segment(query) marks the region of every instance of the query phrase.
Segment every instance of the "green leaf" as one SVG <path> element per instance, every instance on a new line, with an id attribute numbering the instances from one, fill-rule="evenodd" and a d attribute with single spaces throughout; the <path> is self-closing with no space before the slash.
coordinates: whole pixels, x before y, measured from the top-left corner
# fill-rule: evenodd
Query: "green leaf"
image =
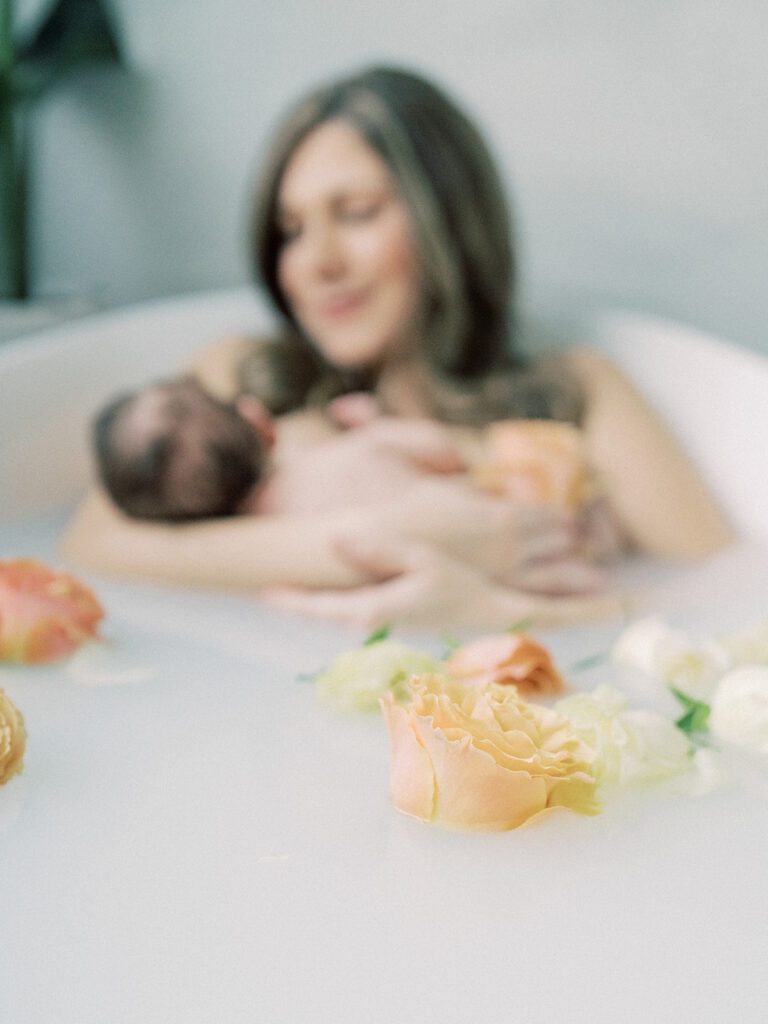
<path id="1" fill-rule="evenodd" d="M 675 722 L 676 726 L 688 736 L 708 732 L 711 707 L 706 703 L 693 698 L 674 687 L 669 688 L 684 709 L 684 714 Z"/>
<path id="2" fill-rule="evenodd" d="M 295 676 L 295 681 L 303 683 L 308 682 L 313 682 L 322 670 L 317 671 L 319 672 L 307 673 L 300 673 Z"/>
<path id="3" fill-rule="evenodd" d="M 363 647 L 368 647 L 387 639 L 392 631 L 392 627 L 391 624 L 384 624 L 369 635 L 363 643 Z"/>
<path id="4" fill-rule="evenodd" d="M 604 663 L 609 659 L 609 651 L 603 651 L 578 660 L 569 666 L 568 672 L 576 672 L 583 671 Z"/>
<path id="5" fill-rule="evenodd" d="M 440 638 L 445 647 L 445 651 L 443 657 L 446 658 L 451 654 L 459 647 L 461 643 L 460 639 L 453 634 L 447 633 L 443 633 Z"/>
<path id="6" fill-rule="evenodd" d="M 535 622 L 535 616 L 527 616 L 515 622 L 504 631 L 513 634 L 524 632 L 533 626 Z"/>

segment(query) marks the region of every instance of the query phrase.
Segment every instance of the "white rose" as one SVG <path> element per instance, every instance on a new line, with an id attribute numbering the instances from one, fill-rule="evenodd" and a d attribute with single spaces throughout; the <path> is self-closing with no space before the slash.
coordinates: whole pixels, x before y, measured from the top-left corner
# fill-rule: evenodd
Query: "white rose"
<path id="1" fill-rule="evenodd" d="M 729 672 L 721 679 L 711 703 L 711 712 L 709 721 L 711 732 L 723 740 L 764 753 L 768 753 L 768 666 L 743 666 Z"/>
<path id="2" fill-rule="evenodd" d="M 614 644 L 611 655 L 612 663 L 636 670 L 701 700 L 708 699 L 721 676 L 732 664 L 731 657 L 725 646 L 713 640 L 697 641 L 684 631 L 673 629 L 659 618 L 646 618 L 633 623 L 622 632 Z"/>
<path id="3" fill-rule="evenodd" d="M 658 652 L 675 635 L 668 625 L 655 616 L 634 621 L 624 629 L 615 641 L 611 653 L 611 661 L 615 664 L 640 671 L 647 675 L 658 676 Z"/>
<path id="4" fill-rule="evenodd" d="M 609 686 L 600 686 L 590 694 L 580 694 L 558 701 L 554 708 L 567 717 L 575 733 L 598 754 L 597 770 L 599 781 L 607 785 L 630 785 L 661 780 L 686 771 L 691 767 L 691 745 L 685 736 L 667 719 L 653 711 L 628 709 L 625 695 Z"/>

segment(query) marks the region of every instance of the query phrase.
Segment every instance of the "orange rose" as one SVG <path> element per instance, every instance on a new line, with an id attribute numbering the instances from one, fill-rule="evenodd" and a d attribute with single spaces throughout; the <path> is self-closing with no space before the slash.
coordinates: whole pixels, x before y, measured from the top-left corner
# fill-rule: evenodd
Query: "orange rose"
<path id="1" fill-rule="evenodd" d="M 487 429 L 485 437 L 487 456 L 473 468 L 472 477 L 478 486 L 489 492 L 519 503 L 574 508 L 584 503 L 589 495 L 589 483 L 584 456 L 582 436 L 577 428 L 569 424 L 551 421 L 526 420 L 510 421 L 492 423 Z"/>
<path id="2" fill-rule="evenodd" d="M 450 676 L 466 685 L 481 686 L 490 683 L 505 685 L 513 684 L 526 696 L 547 696 L 561 694 L 565 689 L 565 683 L 556 668 L 548 651 L 541 645 L 526 635 L 505 633 L 484 636 L 458 647 L 447 659 L 446 668 Z"/>
<path id="3" fill-rule="evenodd" d="M 22 715 L 7 695 L 0 688 L 0 785 L 4 785 L 15 775 L 21 771 L 27 736 Z"/>
<path id="4" fill-rule="evenodd" d="M 558 806 L 590 815 L 599 812 L 593 771 L 594 751 L 576 737 L 567 719 L 554 711 L 520 700 L 514 688 L 491 685 L 481 688 L 469 688 L 431 674 L 411 679 L 411 702 L 405 706 L 397 704 L 390 693 L 381 700 L 389 731 L 392 752 L 391 797 L 397 809 L 424 821 L 485 830 L 513 829 L 536 815 Z"/>
<path id="5" fill-rule="evenodd" d="M 43 663 L 63 657 L 96 635 L 98 624 L 104 614 L 103 608 L 89 589 L 67 574 L 54 572 L 35 560 L 20 559 L 11 561 L 0 561 L 0 660 L 24 663 Z"/>

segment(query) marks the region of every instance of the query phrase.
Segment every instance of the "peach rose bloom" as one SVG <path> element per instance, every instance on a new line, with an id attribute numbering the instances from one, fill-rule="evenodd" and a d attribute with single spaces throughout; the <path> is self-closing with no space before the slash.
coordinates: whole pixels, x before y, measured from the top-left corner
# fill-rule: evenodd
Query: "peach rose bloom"
<path id="1" fill-rule="evenodd" d="M 43 663 L 63 657 L 96 635 L 98 625 L 104 614 L 103 608 L 90 590 L 71 576 L 51 570 L 35 560 L 20 559 L 0 562 L 0 660 L 22 663 Z"/>
<path id="2" fill-rule="evenodd" d="M 398 705 L 390 694 L 381 701 L 388 727 L 392 752 L 391 797 L 398 810 L 424 821 L 465 828 L 496 831 L 516 828 L 535 816 L 558 806 L 589 815 L 599 812 L 593 768 L 595 753 L 574 734 L 566 718 L 552 710 L 521 701 L 514 688 L 491 684 L 483 688 L 470 688 L 434 675 L 422 675 L 411 680 L 412 699 L 406 706 Z"/>
<path id="3" fill-rule="evenodd" d="M 455 649 L 445 663 L 448 674 L 458 681 L 471 686 L 481 686 L 491 683 L 503 685 L 514 685 L 526 696 L 541 697 L 559 695 L 565 691 L 565 683 L 556 668 L 549 653 L 543 646 L 524 634 L 503 633 L 482 636 Z"/>
<path id="4" fill-rule="evenodd" d="M 7 783 L 11 778 L 22 770 L 23 760 L 27 736 L 22 715 L 7 695 L 0 688 L 0 785 Z"/>
<path id="5" fill-rule="evenodd" d="M 589 496 L 589 480 L 586 467 L 582 436 L 579 430 L 571 424 L 540 420 L 510 420 L 490 424 L 485 433 L 486 456 L 472 469 L 472 478 L 478 486 L 489 492 L 519 503 L 572 509 L 584 503 Z"/>

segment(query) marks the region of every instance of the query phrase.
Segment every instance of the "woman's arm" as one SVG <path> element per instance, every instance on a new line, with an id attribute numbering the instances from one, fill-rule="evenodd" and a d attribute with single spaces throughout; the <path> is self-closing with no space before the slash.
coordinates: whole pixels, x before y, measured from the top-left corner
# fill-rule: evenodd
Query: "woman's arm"
<path id="1" fill-rule="evenodd" d="M 335 554 L 335 537 L 356 532 L 361 526 L 359 513 L 353 510 L 312 516 L 244 516 L 179 525 L 134 521 L 121 514 L 100 491 L 94 490 L 87 496 L 65 532 L 60 545 L 62 556 L 68 561 L 108 575 L 139 577 L 188 585 L 253 591 L 278 584 L 312 587 L 352 587 L 368 579 Z"/>
<path id="2" fill-rule="evenodd" d="M 661 556 L 687 558 L 700 557 L 720 549 L 733 539 L 732 531 L 709 491 L 679 446 L 631 384 L 616 367 L 596 352 L 579 348 L 565 358 L 581 380 L 586 391 L 587 411 L 583 425 L 589 461 L 597 472 L 610 504 L 629 540 L 640 549 Z"/>
<path id="3" fill-rule="evenodd" d="M 572 525 L 558 516 L 532 515 L 451 479 L 429 478 L 377 505 L 308 515 L 244 516 L 180 525 L 133 521 L 120 513 L 103 493 L 94 489 L 81 505 L 62 538 L 61 551 L 66 560 L 109 575 L 150 578 L 183 584 L 255 591 L 277 585 L 311 588 L 347 588 L 371 580 L 339 553 L 339 545 L 356 538 L 395 540 L 400 538 L 433 545 L 499 581 L 522 584 L 538 561 L 567 557 L 574 549 Z M 572 592 L 585 589 L 582 579 L 573 579 Z"/>

